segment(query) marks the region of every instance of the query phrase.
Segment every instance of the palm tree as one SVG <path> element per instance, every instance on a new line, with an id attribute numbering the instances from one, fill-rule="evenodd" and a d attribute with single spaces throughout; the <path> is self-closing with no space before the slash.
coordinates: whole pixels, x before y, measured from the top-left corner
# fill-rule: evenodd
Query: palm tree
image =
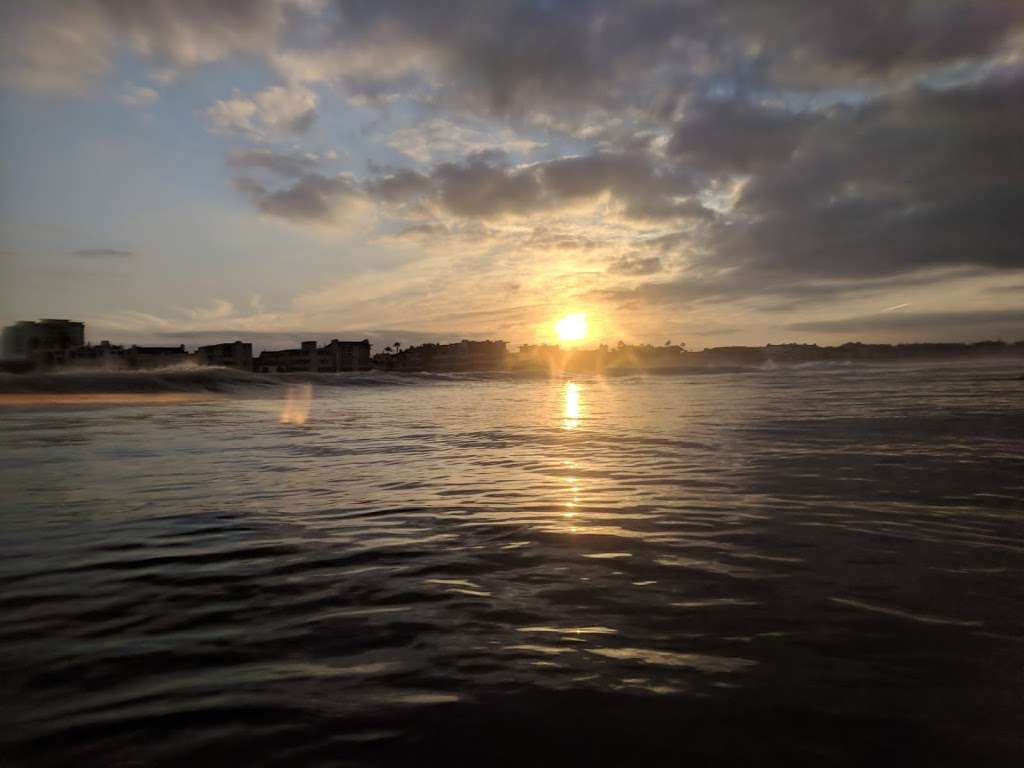
<path id="1" fill-rule="evenodd" d="M 391 346 L 387 346 L 384 348 L 384 352 L 389 355 L 390 355 L 392 351 L 392 347 Z"/>

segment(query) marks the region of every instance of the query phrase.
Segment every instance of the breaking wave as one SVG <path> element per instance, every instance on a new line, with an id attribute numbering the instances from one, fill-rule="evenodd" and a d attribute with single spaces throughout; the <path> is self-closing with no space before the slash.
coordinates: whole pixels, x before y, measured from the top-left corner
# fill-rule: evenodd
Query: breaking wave
<path id="1" fill-rule="evenodd" d="M 327 387 L 407 386 L 434 382 L 455 381 L 478 377 L 473 374 L 393 373 L 375 371 L 346 373 L 255 373 L 226 368 L 173 367 L 146 371 L 69 371 L 48 373 L 0 374 L 0 394 L 72 394 L 117 393 L 258 394 L 262 391 L 275 396 L 285 386 L 306 383 Z"/>

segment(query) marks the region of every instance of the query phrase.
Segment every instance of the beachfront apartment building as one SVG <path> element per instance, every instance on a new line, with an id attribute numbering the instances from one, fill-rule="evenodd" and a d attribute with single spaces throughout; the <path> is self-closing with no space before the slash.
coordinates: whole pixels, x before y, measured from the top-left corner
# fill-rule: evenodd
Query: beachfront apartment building
<path id="1" fill-rule="evenodd" d="M 37 321 L 20 321 L 3 329 L 2 340 L 2 355 L 4 359 L 29 361 L 39 364 L 48 364 L 58 358 L 62 360 L 66 351 L 84 346 L 84 323 L 62 319 L 42 319 Z"/>
<path id="2" fill-rule="evenodd" d="M 322 373 L 369 370 L 370 366 L 370 355 L 371 343 L 366 339 L 359 341 L 344 341 L 336 339 L 319 348 L 316 341 L 305 341 L 301 343 L 300 348 L 274 351 L 265 350 L 253 361 L 252 370 L 262 373 L 289 372 L 317 372 Z"/>
<path id="3" fill-rule="evenodd" d="M 226 367 L 249 371 L 253 371 L 253 364 L 252 343 L 237 341 L 210 345 L 200 346 L 193 355 L 194 361 L 200 365 Z"/>
<path id="4" fill-rule="evenodd" d="M 183 344 L 176 346 L 141 346 L 133 345 L 125 351 L 125 359 L 129 368 L 144 369 L 154 369 L 180 365 L 188 362 L 189 355 Z"/>

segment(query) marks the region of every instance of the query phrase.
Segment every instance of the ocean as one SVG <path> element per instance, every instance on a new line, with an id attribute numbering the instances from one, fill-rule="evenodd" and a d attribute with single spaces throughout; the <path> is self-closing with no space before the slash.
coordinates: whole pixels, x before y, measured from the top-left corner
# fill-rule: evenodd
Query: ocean
<path id="1" fill-rule="evenodd" d="M 538 765 L 743 764 L 783 758 L 797 764 L 1020 765 L 1024 753 L 1024 368 L 1006 364 L 882 366 L 820 365 L 762 370 L 574 378 L 382 374 L 263 376 L 211 370 L 0 378 L 0 765 Z"/>

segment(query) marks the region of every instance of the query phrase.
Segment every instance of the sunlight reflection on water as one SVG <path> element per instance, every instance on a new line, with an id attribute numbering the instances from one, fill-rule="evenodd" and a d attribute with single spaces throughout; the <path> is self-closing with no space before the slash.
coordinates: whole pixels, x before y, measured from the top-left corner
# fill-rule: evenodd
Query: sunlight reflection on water
<path id="1" fill-rule="evenodd" d="M 564 430 L 573 430 L 579 426 L 581 415 L 581 390 L 578 384 L 572 381 L 568 381 L 565 385 L 564 392 L 564 413 L 562 425 Z"/>

